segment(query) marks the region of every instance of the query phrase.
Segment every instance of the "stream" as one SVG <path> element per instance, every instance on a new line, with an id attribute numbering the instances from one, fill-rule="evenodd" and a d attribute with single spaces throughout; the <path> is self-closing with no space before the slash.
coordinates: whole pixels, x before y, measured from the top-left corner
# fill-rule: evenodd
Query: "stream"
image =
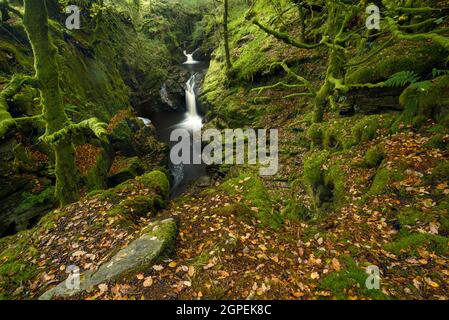
<path id="1" fill-rule="evenodd" d="M 170 141 L 170 136 L 173 130 L 181 128 L 186 129 L 190 132 L 201 129 L 203 119 L 198 107 L 196 78 L 199 72 L 205 73 L 208 67 L 207 63 L 194 60 L 193 55 L 195 51 L 190 54 L 184 53 L 187 59 L 183 64 L 183 67 L 189 70 L 191 75 L 185 86 L 185 100 L 186 112 L 160 111 L 150 115 L 151 122 L 155 125 L 157 138 L 160 141 L 168 145 L 171 149 L 177 142 Z M 170 160 L 169 167 L 171 175 L 171 198 L 177 197 L 183 193 L 191 183 L 203 177 L 207 177 L 206 168 L 206 164 L 181 164 L 175 165 Z M 191 154 L 195 157 L 194 150 L 191 144 Z M 148 123 L 149 119 L 141 118 L 144 122 Z"/>

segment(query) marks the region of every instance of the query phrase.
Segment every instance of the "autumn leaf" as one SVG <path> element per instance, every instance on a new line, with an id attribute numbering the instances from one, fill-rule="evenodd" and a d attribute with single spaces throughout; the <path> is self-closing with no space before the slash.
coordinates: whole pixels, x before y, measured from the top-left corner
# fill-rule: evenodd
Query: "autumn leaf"
<path id="1" fill-rule="evenodd" d="M 193 266 L 189 266 L 188 271 L 188 273 L 189 277 L 193 277 L 195 273 L 195 268 Z"/>
<path id="2" fill-rule="evenodd" d="M 147 288 L 152 286 L 153 282 L 153 278 L 150 276 L 144 279 L 146 280 L 143 282 L 143 286 Z"/>
<path id="3" fill-rule="evenodd" d="M 341 267 L 340 263 L 339 263 L 338 259 L 334 258 L 332 260 L 332 266 L 334 270 L 339 271 L 340 271 Z"/>
<path id="4" fill-rule="evenodd" d="M 100 295 L 101 295 L 108 291 L 108 285 L 104 283 L 103 283 L 99 285 L 98 286 L 98 287 L 100 291 Z"/>
<path id="5" fill-rule="evenodd" d="M 154 265 L 152 268 L 156 271 L 160 271 L 164 269 L 164 267 L 160 265 Z"/>

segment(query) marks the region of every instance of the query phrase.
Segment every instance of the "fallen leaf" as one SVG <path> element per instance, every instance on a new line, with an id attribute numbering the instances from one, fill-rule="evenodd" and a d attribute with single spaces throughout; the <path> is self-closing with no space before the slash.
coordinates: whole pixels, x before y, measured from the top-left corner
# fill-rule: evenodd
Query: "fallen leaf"
<path id="1" fill-rule="evenodd" d="M 143 286 L 146 287 L 151 287 L 153 283 L 153 280 L 151 276 L 148 277 L 144 279 L 146 280 L 143 282 Z"/>

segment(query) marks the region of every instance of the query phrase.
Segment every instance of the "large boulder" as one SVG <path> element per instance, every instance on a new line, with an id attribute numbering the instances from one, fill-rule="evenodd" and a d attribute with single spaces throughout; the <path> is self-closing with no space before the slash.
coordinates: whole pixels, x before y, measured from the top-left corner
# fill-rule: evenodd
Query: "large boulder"
<path id="1" fill-rule="evenodd" d="M 74 288 L 65 281 L 41 295 L 39 300 L 48 300 L 57 298 L 64 299 L 81 293 L 84 291 L 88 291 L 99 284 L 106 282 L 124 278 L 138 272 L 144 271 L 151 267 L 157 258 L 162 254 L 172 249 L 176 239 L 177 231 L 176 222 L 172 219 L 165 219 L 167 220 L 158 221 L 148 226 L 141 237 L 132 242 L 131 244 L 121 250 L 107 262 L 100 266 L 96 272 L 92 273 L 85 273 L 80 275 L 80 283 L 78 288 Z"/>

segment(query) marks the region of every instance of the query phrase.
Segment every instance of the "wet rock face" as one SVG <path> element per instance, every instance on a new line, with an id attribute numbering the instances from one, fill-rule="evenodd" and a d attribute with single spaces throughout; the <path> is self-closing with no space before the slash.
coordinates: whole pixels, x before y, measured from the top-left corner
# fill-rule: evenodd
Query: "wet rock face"
<path id="1" fill-rule="evenodd" d="M 177 231 L 176 222 L 172 219 L 165 219 L 167 220 L 158 221 L 148 226 L 143 235 L 121 250 L 107 262 L 100 266 L 97 272 L 81 274 L 78 288 L 69 285 L 64 281 L 54 288 L 44 293 L 39 299 L 42 300 L 48 300 L 56 298 L 68 298 L 89 290 L 95 286 L 105 282 L 125 278 L 129 275 L 151 267 L 158 257 L 172 248 L 176 239 Z"/>

